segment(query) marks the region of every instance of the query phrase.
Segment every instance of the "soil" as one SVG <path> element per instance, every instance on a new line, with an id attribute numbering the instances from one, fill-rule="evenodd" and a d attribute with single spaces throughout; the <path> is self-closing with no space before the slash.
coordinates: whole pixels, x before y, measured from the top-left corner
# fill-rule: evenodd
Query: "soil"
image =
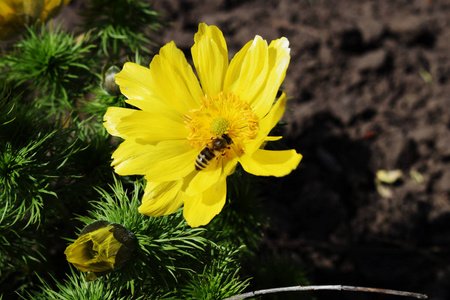
<path id="1" fill-rule="evenodd" d="M 157 37 L 160 46 L 173 40 L 190 58 L 190 50 L 199 22 L 217 25 L 224 33 L 231 56 L 257 34 L 269 41 L 284 36 L 290 40 L 291 61 L 283 87 L 290 99 L 283 121 L 284 148 L 294 148 L 305 156 L 297 170 L 283 178 L 270 178 L 264 204 L 271 219 L 271 226 L 266 229 L 260 255 L 273 254 L 293 260 L 307 270 L 307 276 L 312 284 L 342 284 L 394 289 L 425 293 L 433 300 L 450 299 L 450 27 L 450 0 L 394 0 L 390 1 L 326 0 L 157 0 L 155 6 L 172 25 L 163 29 Z M 317 299 L 396 299 L 391 296 L 344 292 L 316 293 Z M 377 170 L 402 170 L 402 177 L 394 183 L 379 184 Z M 75 0 L 71 2 L 72 9 L 82 2 Z"/>
<path id="2" fill-rule="evenodd" d="M 160 0 L 154 5 L 172 25 L 161 32 L 159 42 L 163 44 L 173 40 L 188 56 L 199 21 L 216 25 L 223 31 L 232 55 L 257 34 L 269 41 L 284 36 L 290 40 L 292 58 L 283 87 L 291 99 L 283 120 L 288 124 L 283 127 L 284 147 L 296 149 L 305 156 L 298 169 L 289 176 L 272 180 L 265 205 L 273 223 L 267 230 L 261 251 L 288 257 L 301 263 L 308 271 L 307 276 L 313 284 L 342 284 L 406 290 L 428 294 L 431 300 L 450 299 L 450 59 L 450 1 L 428 0 L 365 1 L 349 0 L 268 0 L 264 1 L 210 0 Z M 319 299 L 394 299 L 390 296 L 334 292 L 317 294 Z M 402 171 L 403 176 L 394 183 L 379 184 L 376 174 L 381 169 Z"/>

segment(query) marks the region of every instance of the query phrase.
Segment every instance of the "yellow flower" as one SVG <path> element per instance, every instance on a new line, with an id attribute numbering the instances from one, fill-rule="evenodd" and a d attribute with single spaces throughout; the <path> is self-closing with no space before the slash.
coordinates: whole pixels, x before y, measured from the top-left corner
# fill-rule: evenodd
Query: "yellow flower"
<path id="1" fill-rule="evenodd" d="M 269 46 L 259 35 L 247 43 L 229 63 L 227 47 L 223 34 L 217 27 L 201 23 L 194 39 L 195 43 L 191 50 L 199 81 L 182 53 L 172 41 L 160 49 L 160 53 L 153 58 L 149 69 L 133 63 L 126 63 L 116 78 L 122 93 L 128 98 L 127 102 L 141 110 L 110 107 L 104 117 L 104 124 L 110 134 L 125 139 L 114 153 L 112 164 L 119 175 L 144 174 L 147 182 L 139 212 L 151 216 L 159 216 L 173 213 L 184 204 L 184 216 L 190 226 L 195 227 L 209 223 L 212 218 L 222 210 L 226 199 L 226 177 L 232 173 L 238 163 L 249 173 L 262 176 L 284 176 L 296 168 L 302 157 L 295 150 L 271 151 L 262 149 L 266 142 L 282 138 L 267 136 L 285 111 L 286 97 L 284 93 L 274 102 L 290 60 L 289 41 L 285 37 L 272 41 Z"/>
<path id="2" fill-rule="evenodd" d="M 68 261 L 73 264 L 76 268 L 84 272 L 93 272 L 88 275 L 87 279 L 95 279 L 100 276 L 104 275 L 119 267 L 129 260 L 135 247 L 135 239 L 134 234 L 120 224 L 112 223 L 105 221 L 97 221 L 83 228 L 78 239 L 72 244 L 68 246 L 64 252 Z"/>
<path id="3" fill-rule="evenodd" d="M 55 17 L 60 11 L 63 6 L 68 4 L 71 0 L 0 0 L 0 40 L 8 39 L 19 33 L 24 29 L 25 25 L 31 25 L 38 20 L 39 22 L 43 22 L 48 19 Z"/>

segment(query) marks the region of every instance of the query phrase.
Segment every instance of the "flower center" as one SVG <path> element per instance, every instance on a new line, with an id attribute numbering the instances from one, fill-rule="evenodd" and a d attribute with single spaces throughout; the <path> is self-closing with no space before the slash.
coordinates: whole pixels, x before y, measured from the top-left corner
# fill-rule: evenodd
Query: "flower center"
<path id="1" fill-rule="evenodd" d="M 259 127 L 259 122 L 257 117 L 253 112 L 250 106 L 236 95 L 232 93 L 225 94 L 220 92 L 217 97 L 213 97 L 206 95 L 200 100 L 201 104 L 200 108 L 190 111 L 185 117 L 186 126 L 190 132 L 188 138 L 192 148 L 202 149 L 211 145 L 214 139 L 226 134 L 232 142 L 231 148 L 241 153 L 245 151 L 243 142 L 248 139 L 254 139 L 258 133 Z M 224 149 L 224 155 L 227 155 L 228 149 Z"/>
<path id="2" fill-rule="evenodd" d="M 226 133 L 229 129 L 229 123 L 226 118 L 221 117 L 219 118 L 217 118 L 213 119 L 210 125 L 210 129 L 211 133 L 213 133 L 217 136 L 221 136 Z"/>

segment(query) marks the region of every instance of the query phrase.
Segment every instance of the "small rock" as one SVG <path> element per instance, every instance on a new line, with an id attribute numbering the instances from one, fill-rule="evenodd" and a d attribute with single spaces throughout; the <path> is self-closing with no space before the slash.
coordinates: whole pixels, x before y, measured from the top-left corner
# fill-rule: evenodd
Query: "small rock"
<path id="1" fill-rule="evenodd" d="M 407 139 L 404 133 L 400 129 L 396 128 L 392 128 L 392 129 L 380 135 L 378 141 L 377 139 L 377 144 L 381 152 L 385 154 L 385 156 L 382 161 L 383 168 L 389 169 L 393 169 L 398 168 L 397 162 L 400 160 L 402 153 L 407 146 Z"/>
<path id="2" fill-rule="evenodd" d="M 324 44 L 324 45 L 321 46 L 319 50 L 318 56 L 322 64 L 327 65 L 333 62 L 333 54 L 332 49 L 331 49 Z"/>
<path id="3" fill-rule="evenodd" d="M 361 18 L 358 22 L 358 26 L 362 34 L 363 40 L 365 44 L 370 44 L 375 42 L 380 39 L 385 29 L 385 25 L 382 23 L 378 21 L 371 18 Z"/>
<path id="4" fill-rule="evenodd" d="M 450 133 L 448 130 L 444 133 L 446 134 L 440 133 L 439 136 L 437 137 L 436 144 L 436 148 L 438 152 L 443 158 L 447 158 L 450 157 Z M 448 185 L 450 185 L 450 181 L 449 180 Z"/>
<path id="5" fill-rule="evenodd" d="M 418 16 L 410 15 L 408 16 L 393 18 L 388 25 L 389 30 L 393 33 L 399 35 L 405 36 L 413 34 L 422 30 L 427 24 L 427 20 L 422 16 Z"/>
<path id="6" fill-rule="evenodd" d="M 395 18 L 388 24 L 389 31 L 398 37 L 406 43 L 410 45 L 422 45 L 427 47 L 431 47 L 435 43 L 436 37 L 435 38 L 436 31 L 433 27 L 431 20 L 426 17 L 418 15 L 412 15 L 408 16 Z"/>
<path id="7" fill-rule="evenodd" d="M 385 65 L 387 61 L 387 57 L 388 57 L 387 53 L 384 49 L 381 49 L 368 53 L 361 57 L 357 59 L 355 67 L 361 72 L 381 70 Z"/>
<path id="8" fill-rule="evenodd" d="M 442 174 L 440 178 L 436 180 L 435 185 L 434 183 L 434 188 L 436 192 L 449 192 L 450 190 L 450 168 L 446 168 L 448 169 L 444 169 Z"/>
<path id="9" fill-rule="evenodd" d="M 352 119 L 355 115 L 355 110 L 358 99 L 347 94 L 344 94 L 344 95 L 336 97 L 335 101 L 330 102 L 330 107 L 334 115 L 336 115 L 344 124 L 348 124 Z"/>
<path id="10" fill-rule="evenodd" d="M 414 129 L 409 130 L 408 135 L 408 137 L 418 142 L 419 143 L 425 142 L 429 142 L 435 139 L 436 135 L 436 128 L 432 126 L 421 126 Z"/>

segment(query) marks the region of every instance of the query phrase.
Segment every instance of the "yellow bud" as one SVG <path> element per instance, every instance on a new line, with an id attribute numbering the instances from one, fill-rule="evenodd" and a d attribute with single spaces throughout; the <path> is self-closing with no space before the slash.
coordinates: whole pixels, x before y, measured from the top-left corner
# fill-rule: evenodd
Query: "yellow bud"
<path id="1" fill-rule="evenodd" d="M 93 272 L 94 275 L 89 274 L 87 279 L 94 280 L 98 277 L 106 274 L 118 268 L 130 259 L 134 250 L 136 240 L 134 234 L 126 228 L 119 224 L 106 221 L 96 221 L 83 229 L 78 238 L 74 243 L 68 246 L 64 252 L 68 261 L 73 264 L 76 268 L 84 272 Z"/>
<path id="2" fill-rule="evenodd" d="M 71 0 L 0 0 L 0 40 L 10 39 L 11 38 L 23 31 L 26 25 L 33 25 L 37 22 L 40 23 L 56 16 L 61 10 L 63 6 L 68 4 Z"/>
<path id="3" fill-rule="evenodd" d="M 33 0 L 23 0 L 22 3 L 23 7 L 24 19 L 24 23 L 31 25 L 40 17 L 44 9 L 45 4 L 44 0 L 37 0 L 39 1 Z"/>
<path id="4" fill-rule="evenodd" d="M 55 0 L 45 0 L 45 6 L 40 17 L 41 22 L 55 17 L 58 15 L 64 5 L 66 5 L 71 1 Z"/>

